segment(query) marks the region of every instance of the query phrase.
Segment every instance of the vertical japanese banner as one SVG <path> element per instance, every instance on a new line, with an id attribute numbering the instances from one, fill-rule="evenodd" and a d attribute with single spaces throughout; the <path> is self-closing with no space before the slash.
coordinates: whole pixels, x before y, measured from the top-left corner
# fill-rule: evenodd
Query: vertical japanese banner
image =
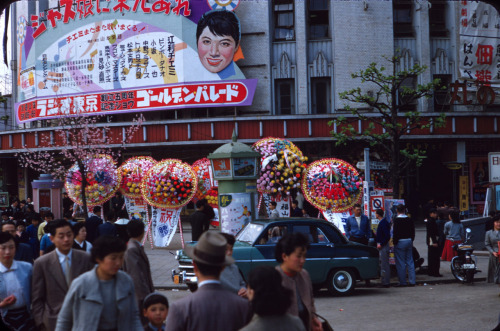
<path id="1" fill-rule="evenodd" d="M 134 198 L 124 196 L 125 204 L 127 212 L 129 215 L 129 219 L 133 219 L 133 218 L 141 220 L 147 226 L 149 222 L 148 213 L 148 206 L 146 202 L 142 197 L 142 196 Z"/>
<path id="2" fill-rule="evenodd" d="M 262 194 L 261 197 L 261 204 L 264 204 L 268 216 L 270 215 L 271 211 L 269 207 L 269 203 L 274 200 L 277 204 L 277 205 L 276 209 L 280 212 L 280 217 L 290 217 L 290 205 L 291 205 L 290 201 L 291 197 L 283 198 L 281 196 L 273 197 L 268 194 Z"/>
<path id="3" fill-rule="evenodd" d="M 470 160 L 469 170 L 471 198 L 470 204 L 483 205 L 485 202 L 487 189 L 489 185 L 488 162 L 487 157 L 471 157 Z M 482 206 L 477 208 L 483 209 Z"/>
<path id="4" fill-rule="evenodd" d="M 230 194 L 220 194 L 219 199 L 219 206 L 221 213 L 221 232 L 235 235 L 247 224 L 251 221 L 251 193 L 234 193 Z"/>
<path id="5" fill-rule="evenodd" d="M 160 247 L 167 247 L 170 243 L 176 231 L 177 227 L 180 217 L 181 208 L 171 209 L 163 209 L 152 207 L 152 223 L 153 241 L 155 246 Z"/>
<path id="6" fill-rule="evenodd" d="M 460 71 L 460 79 L 471 81 L 476 81 L 496 87 L 500 87 L 500 24 L 499 15 L 496 9 L 490 5 L 482 2 L 472 1 L 460 1 L 460 63 L 459 67 Z M 476 89 L 477 87 L 470 85 L 468 86 Z"/>
<path id="7" fill-rule="evenodd" d="M 321 211 L 323 215 L 327 221 L 333 224 L 344 234 L 345 234 L 345 227 L 347 219 L 350 215 L 349 211 L 338 213 L 334 212 L 331 210 L 324 210 L 326 211 Z"/>

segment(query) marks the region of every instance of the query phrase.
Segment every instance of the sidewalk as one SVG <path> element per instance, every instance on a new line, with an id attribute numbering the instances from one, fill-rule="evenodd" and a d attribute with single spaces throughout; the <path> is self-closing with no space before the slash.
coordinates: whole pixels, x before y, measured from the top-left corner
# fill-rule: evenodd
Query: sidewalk
<path id="1" fill-rule="evenodd" d="M 148 240 L 144 245 L 146 253 L 149 257 L 154 285 L 158 289 L 172 289 L 187 290 L 187 285 L 174 284 L 171 278 L 171 270 L 177 268 L 178 262 L 175 258 L 175 250 L 182 249 L 180 232 L 178 227 L 177 232 L 169 246 L 165 248 L 156 248 L 152 249 Z M 441 261 L 440 273 L 444 276 L 439 278 L 421 274 L 416 275 L 417 285 L 458 282 L 451 273 L 450 262 Z M 423 266 L 427 266 L 427 246 L 425 242 L 426 231 L 425 226 L 417 224 L 416 231 L 416 236 L 414 245 L 425 260 Z M 475 251 L 474 253 L 477 257 L 477 268 L 482 271 L 475 275 L 475 281 L 485 281 L 487 276 L 488 260 L 488 252 L 484 251 Z M 182 222 L 183 228 L 184 241 L 187 242 L 191 240 L 191 228 L 188 221 Z M 390 282 L 396 284 L 398 283 L 397 277 L 393 277 Z M 358 282 L 358 287 L 363 287 L 365 282 Z M 380 282 L 376 280 L 371 282 L 376 286 Z"/>

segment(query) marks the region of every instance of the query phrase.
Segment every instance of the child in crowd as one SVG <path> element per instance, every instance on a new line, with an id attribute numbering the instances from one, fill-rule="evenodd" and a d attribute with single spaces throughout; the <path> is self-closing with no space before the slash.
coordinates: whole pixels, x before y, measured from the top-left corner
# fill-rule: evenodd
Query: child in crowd
<path id="1" fill-rule="evenodd" d="M 153 292 L 144 298 L 143 305 L 143 315 L 150 322 L 144 326 L 144 331 L 165 331 L 165 321 L 167 317 L 169 305 L 168 300 L 165 296 L 157 292 Z"/>
<path id="2" fill-rule="evenodd" d="M 28 233 L 29 239 L 29 245 L 32 247 L 34 256 L 35 259 L 39 257 L 40 249 L 40 244 L 37 236 L 38 228 L 40 221 L 39 215 L 35 215 L 35 217 L 31 219 L 31 224 L 27 226 L 26 231 Z M 30 219 L 28 217 L 28 223 Z"/>

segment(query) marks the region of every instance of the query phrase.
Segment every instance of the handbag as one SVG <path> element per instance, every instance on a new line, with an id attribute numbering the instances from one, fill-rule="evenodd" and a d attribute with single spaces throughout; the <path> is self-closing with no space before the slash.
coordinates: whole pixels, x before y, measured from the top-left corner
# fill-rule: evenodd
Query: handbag
<path id="1" fill-rule="evenodd" d="M 315 312 L 316 318 L 317 316 L 320 320 L 322 327 L 323 331 L 334 331 L 334 330 L 328 321 L 323 317 L 316 313 Z"/>

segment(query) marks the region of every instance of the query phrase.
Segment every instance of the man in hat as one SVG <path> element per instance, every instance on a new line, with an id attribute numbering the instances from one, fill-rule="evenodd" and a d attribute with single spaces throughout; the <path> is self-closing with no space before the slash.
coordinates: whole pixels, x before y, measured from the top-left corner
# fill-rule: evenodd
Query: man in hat
<path id="1" fill-rule="evenodd" d="M 226 255 L 226 249 L 227 241 L 221 234 L 213 232 L 204 232 L 195 246 L 186 247 L 185 251 L 187 255 L 193 259 L 194 272 L 198 279 L 198 291 L 174 303 L 170 307 L 165 329 L 170 331 L 185 330 L 201 330 L 226 331 L 239 330 L 250 321 L 250 309 L 248 301 L 229 291 L 222 288 L 219 279 L 221 273 L 225 266 L 232 264 L 235 260 L 230 256 Z"/>

